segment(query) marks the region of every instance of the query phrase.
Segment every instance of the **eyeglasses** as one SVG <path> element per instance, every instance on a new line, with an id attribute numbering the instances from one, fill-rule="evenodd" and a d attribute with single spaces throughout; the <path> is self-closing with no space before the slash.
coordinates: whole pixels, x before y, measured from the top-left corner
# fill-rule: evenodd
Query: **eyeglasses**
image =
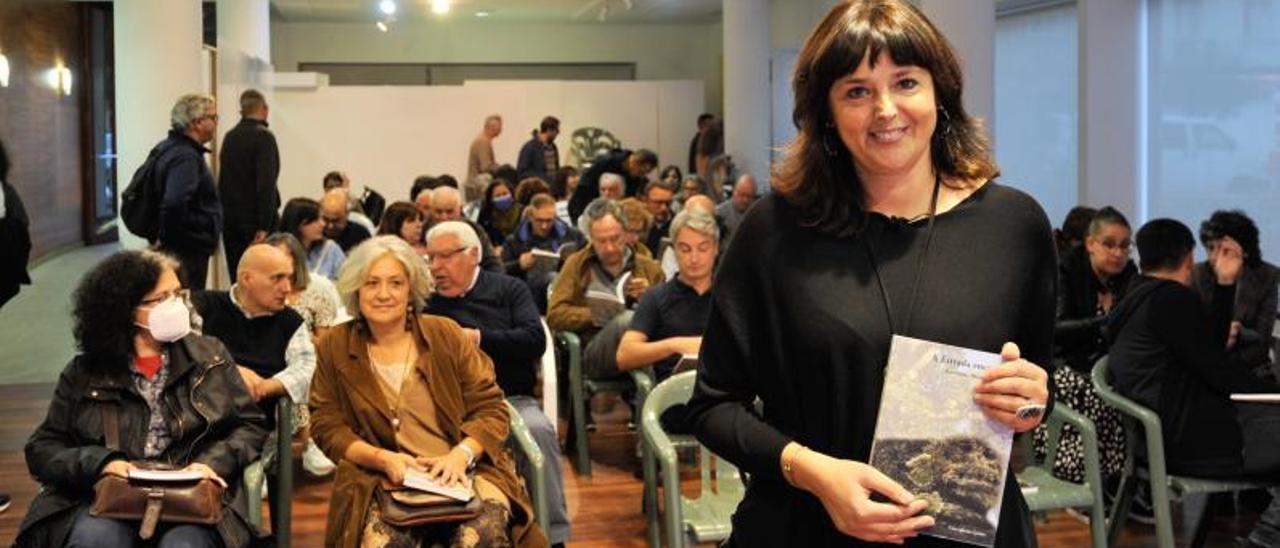
<path id="1" fill-rule="evenodd" d="M 461 247 L 448 251 L 444 251 L 433 253 L 429 252 L 424 256 L 429 263 L 437 259 L 444 261 L 449 260 L 469 248 L 465 247 Z"/>
<path id="2" fill-rule="evenodd" d="M 1119 251 L 1124 254 L 1128 254 L 1131 252 L 1132 244 L 1131 240 L 1123 240 L 1119 242 L 1108 239 L 1101 239 L 1100 244 L 1109 252 Z"/>
<path id="3" fill-rule="evenodd" d="M 180 299 L 186 302 L 190 302 L 190 290 L 186 288 L 164 293 L 153 297 L 142 300 L 139 306 L 143 308 L 149 308 L 171 299 L 176 298 Z"/>
<path id="4" fill-rule="evenodd" d="M 205 119 L 211 120 L 215 122 L 219 121 L 219 116 L 216 114 L 211 114 L 200 117 L 202 120 Z"/>

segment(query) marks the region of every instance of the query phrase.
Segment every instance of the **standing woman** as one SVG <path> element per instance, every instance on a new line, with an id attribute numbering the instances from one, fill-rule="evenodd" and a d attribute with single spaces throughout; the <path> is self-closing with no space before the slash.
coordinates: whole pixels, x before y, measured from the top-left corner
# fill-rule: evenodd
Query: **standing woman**
<path id="1" fill-rule="evenodd" d="M 903 0 L 856 0 L 835 6 L 810 36 L 799 57 L 794 78 L 796 137 L 773 180 L 776 190 L 754 207 L 736 232 L 720 270 L 690 411 L 690 423 L 702 443 L 751 474 L 752 481 L 733 518 L 733 546 L 845 546 L 904 541 L 933 526 L 933 518 L 920 514 L 928 504 L 868 465 L 892 333 L 1003 354 L 1006 363 L 986 372 L 973 397 L 989 417 L 1022 432 L 1036 427 L 1040 417 L 1017 419 L 1014 411 L 1027 404 L 1048 404 L 1047 373 L 1037 364 L 1049 364 L 1055 312 L 1056 260 L 1050 225 L 1041 208 L 1028 195 L 990 181 L 999 173 L 979 124 L 962 109 L 960 64 L 946 40 L 918 9 Z M 1007 474 L 996 546 L 1036 546 L 1035 531 L 1016 482 Z M 913 546 L 960 546 L 933 536 L 910 539 Z M 752 404 L 757 397 L 764 403 L 758 414 Z"/>
<path id="2" fill-rule="evenodd" d="M 310 396 L 312 436 L 324 452 L 338 464 L 329 510 L 324 544 L 331 547 L 432 545 L 438 543 L 454 546 L 546 546 L 546 538 L 533 520 L 533 510 L 506 445 L 509 418 L 491 361 L 479 349 L 477 341 L 450 319 L 418 313 L 431 293 L 431 280 L 426 264 L 401 238 L 383 235 L 368 240 L 354 248 L 339 276 L 338 289 L 355 320 L 335 326 L 317 349 L 318 362 Z M 398 528 L 383 522 L 375 491 L 383 481 L 399 486 L 410 469 L 423 472 L 448 484 L 462 479 L 470 469 L 475 471 L 474 490 L 483 503 L 478 518 L 442 527 Z"/>

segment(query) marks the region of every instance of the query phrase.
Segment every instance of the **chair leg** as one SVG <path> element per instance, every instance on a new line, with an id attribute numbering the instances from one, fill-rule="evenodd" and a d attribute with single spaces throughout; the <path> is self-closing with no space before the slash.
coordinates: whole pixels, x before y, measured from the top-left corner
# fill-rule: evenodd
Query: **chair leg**
<path id="1" fill-rule="evenodd" d="M 1217 498 L 1217 494 L 1208 494 L 1205 499 L 1205 505 L 1197 520 L 1190 548 L 1199 548 L 1205 545 L 1209 531 L 1212 527 L 1212 522 L 1215 515 L 1215 503 Z"/>
<path id="2" fill-rule="evenodd" d="M 1127 521 L 1132 502 L 1135 495 L 1138 483 L 1138 478 L 1132 474 L 1123 477 L 1117 493 L 1116 500 L 1111 512 L 1108 536 L 1108 546 L 1116 546 Z"/>
<path id="3" fill-rule="evenodd" d="M 1156 529 L 1158 546 L 1162 548 L 1174 548 L 1175 542 L 1171 512 L 1172 508 L 1168 485 L 1154 480 L 1148 482 L 1151 493 L 1151 500 L 1156 522 Z"/>
<path id="4" fill-rule="evenodd" d="M 641 441 L 641 453 L 644 481 L 644 493 L 642 501 L 643 509 L 646 519 L 646 529 L 648 545 L 655 548 L 661 546 L 659 511 L 657 501 L 657 489 L 658 475 L 656 459 L 652 456 L 652 451 L 643 440 L 643 435 Z"/>

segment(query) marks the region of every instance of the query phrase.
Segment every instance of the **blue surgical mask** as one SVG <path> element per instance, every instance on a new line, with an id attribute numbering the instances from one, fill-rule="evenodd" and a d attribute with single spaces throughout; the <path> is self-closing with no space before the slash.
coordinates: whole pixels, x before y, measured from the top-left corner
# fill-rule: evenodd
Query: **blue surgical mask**
<path id="1" fill-rule="evenodd" d="M 504 211 L 509 209 L 513 205 L 514 201 L 513 197 L 509 195 L 505 195 L 493 199 L 492 204 L 497 210 Z"/>

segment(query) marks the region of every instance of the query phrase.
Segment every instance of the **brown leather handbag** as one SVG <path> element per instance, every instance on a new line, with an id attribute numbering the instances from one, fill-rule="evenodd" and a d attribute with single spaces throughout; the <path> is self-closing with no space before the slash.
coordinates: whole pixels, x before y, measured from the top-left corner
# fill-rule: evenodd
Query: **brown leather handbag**
<path id="1" fill-rule="evenodd" d="M 389 525 L 399 528 L 412 528 L 430 524 L 453 523 L 467 521 L 477 517 L 481 509 L 480 497 L 474 495 L 469 501 L 464 502 L 445 496 L 409 488 L 395 487 L 384 482 L 376 488 L 375 497 L 381 512 L 381 519 Z"/>
<path id="2" fill-rule="evenodd" d="M 223 487 L 207 478 L 183 482 L 161 481 L 145 481 L 106 475 L 99 479 L 94 487 L 95 495 L 90 511 L 91 516 L 123 520 L 140 520 L 139 535 L 142 540 L 151 539 L 159 522 L 213 525 L 221 521 Z M 119 428 L 116 410 L 113 406 L 103 406 L 103 423 L 107 446 L 114 451 L 119 451 Z M 136 467 L 162 469 L 166 466 L 134 462 Z"/>

